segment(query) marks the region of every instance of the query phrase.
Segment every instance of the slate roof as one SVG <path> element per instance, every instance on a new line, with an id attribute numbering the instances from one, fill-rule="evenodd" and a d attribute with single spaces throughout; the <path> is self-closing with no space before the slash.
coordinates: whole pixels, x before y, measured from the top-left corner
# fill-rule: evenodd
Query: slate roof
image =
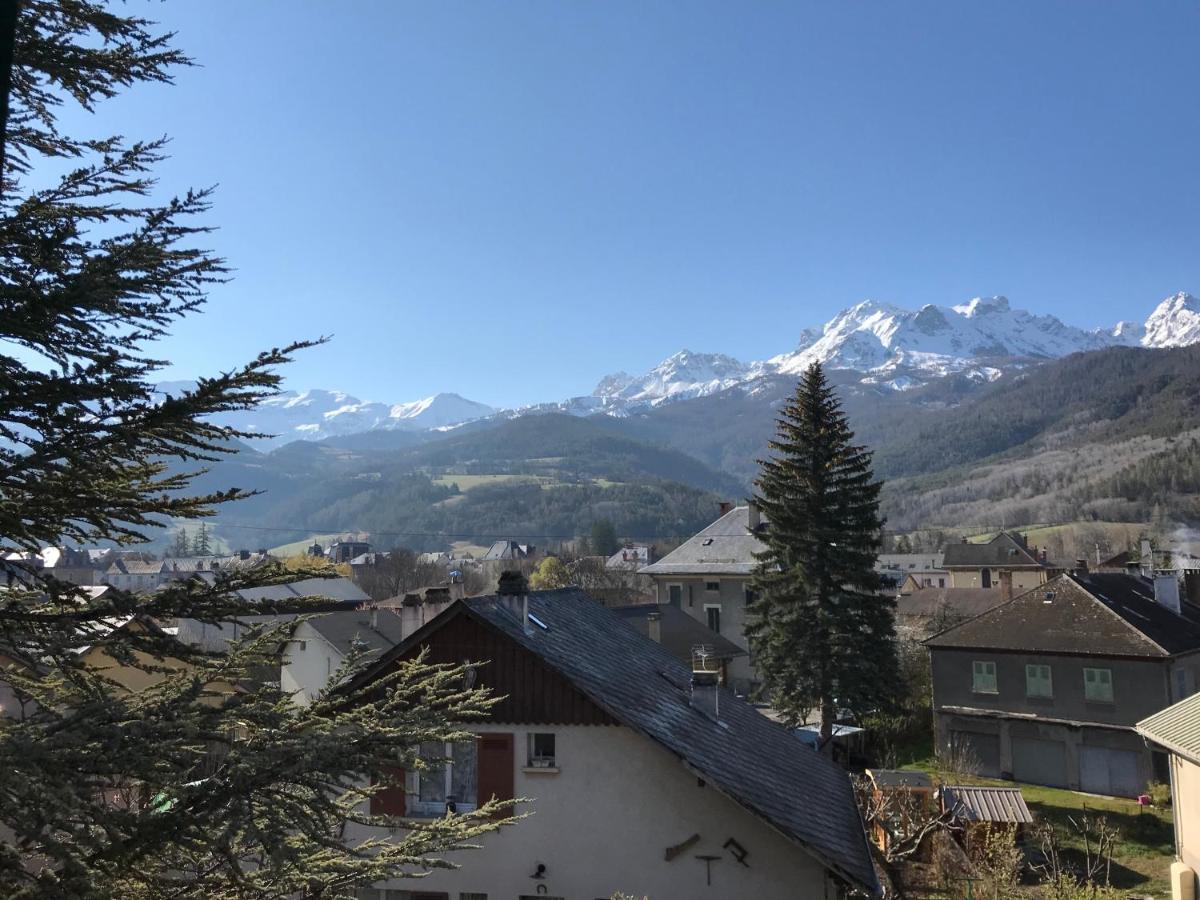
<path id="1" fill-rule="evenodd" d="M 1041 567 L 1041 564 L 1031 552 L 1022 539 L 1007 532 L 1001 532 L 989 541 L 981 544 L 969 543 L 950 544 L 945 547 L 943 555 L 943 566 L 947 568 L 956 567 L 989 567 L 1024 568 Z"/>
<path id="2" fill-rule="evenodd" d="M 871 769 L 867 773 L 877 788 L 932 788 L 932 779 L 928 773 L 915 770 L 893 770 Z"/>
<path id="3" fill-rule="evenodd" d="M 271 603 L 297 598 L 310 597 L 322 597 L 342 603 L 363 603 L 369 601 L 369 596 L 349 580 L 343 577 L 335 578 L 310 578 L 287 584 L 255 587 L 240 590 L 236 592 L 243 600 Z"/>
<path id="4" fill-rule="evenodd" d="M 952 812 L 956 818 L 972 822 L 992 822 L 1026 824 L 1033 823 L 1033 817 L 1018 788 L 946 785 L 941 788 L 943 808 Z"/>
<path id="5" fill-rule="evenodd" d="M 365 651 L 382 652 L 396 645 L 404 638 L 401 615 L 391 609 L 385 608 L 377 610 L 357 609 L 332 612 L 315 617 L 307 623 L 344 656 L 349 655 L 357 641 Z"/>
<path id="6" fill-rule="evenodd" d="M 649 635 L 648 615 L 652 613 L 660 613 L 660 625 L 661 645 L 676 658 L 690 665 L 692 647 L 699 644 L 713 646 L 715 658 L 726 659 L 746 655 L 746 651 L 676 606 L 647 603 L 634 605 L 611 607 L 611 611 L 645 636 Z"/>
<path id="7" fill-rule="evenodd" d="M 826 867 L 874 894 L 880 893 L 863 826 L 848 775 L 833 762 L 806 747 L 789 732 L 722 688 L 719 723 L 689 704 L 690 668 L 577 588 L 529 593 L 530 633 L 526 633 L 519 616 L 506 601 L 491 595 L 460 600 L 388 653 L 354 682 L 360 686 L 412 647 L 418 646 L 456 615 L 470 615 L 539 658 L 622 724 L 667 749 L 698 777 L 813 854 Z"/>
<path id="8" fill-rule="evenodd" d="M 1059 653 L 1090 656 L 1164 658 L 1200 649 L 1200 609 L 1184 601 L 1179 615 L 1154 601 L 1153 581 L 1140 575 L 1120 573 L 1092 573 L 1084 575 L 1064 573 L 1051 581 L 928 639 L 925 643 L 932 648 L 970 648 Z"/>
<path id="9" fill-rule="evenodd" d="M 637 569 L 650 563 L 650 547 L 646 546 L 624 547 L 606 559 L 605 567 L 609 569 Z"/>
<path id="10" fill-rule="evenodd" d="M 510 541 L 495 541 L 480 559 L 486 561 L 522 559 L 529 557 L 534 550 L 533 546 L 509 540 Z"/>
<path id="11" fill-rule="evenodd" d="M 1200 693 L 1196 693 L 1137 723 L 1135 729 L 1140 734 L 1157 744 L 1200 765 Z"/>
<path id="12" fill-rule="evenodd" d="M 931 618 L 944 611 L 961 616 L 972 617 L 992 609 L 1003 601 L 999 588 L 950 588 L 924 587 L 896 598 L 896 615 L 902 617 Z"/>
<path id="13" fill-rule="evenodd" d="M 641 569 L 640 575 L 714 575 L 727 574 L 750 575 L 756 564 L 753 554 L 765 548 L 762 541 L 749 531 L 749 511 L 747 506 L 738 506 L 714 522 L 657 562 Z"/>

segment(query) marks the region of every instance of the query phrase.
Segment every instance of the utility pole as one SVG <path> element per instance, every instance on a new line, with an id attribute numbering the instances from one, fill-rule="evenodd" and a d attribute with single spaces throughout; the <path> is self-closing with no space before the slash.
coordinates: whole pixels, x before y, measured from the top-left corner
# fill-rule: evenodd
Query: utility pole
<path id="1" fill-rule="evenodd" d="M 0 0 L 0 200 L 4 190 L 3 179 L 9 111 L 9 98 L 11 87 L 16 25 L 20 0 Z"/>

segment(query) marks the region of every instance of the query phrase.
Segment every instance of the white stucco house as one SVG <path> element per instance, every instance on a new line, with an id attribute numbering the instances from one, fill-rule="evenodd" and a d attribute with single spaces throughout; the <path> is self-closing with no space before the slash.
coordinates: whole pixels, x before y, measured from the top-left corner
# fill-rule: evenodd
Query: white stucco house
<path id="1" fill-rule="evenodd" d="M 433 869 L 419 880 L 399 880 L 360 890 L 362 900 L 452 900 L 490 898 L 607 898 L 617 891 L 655 900 L 795 900 L 828 900 L 854 892 L 875 896 L 879 890 L 864 829 L 847 774 L 701 672 L 695 673 L 666 649 L 576 588 L 514 596 L 487 596 L 459 600 L 384 655 L 353 682 L 361 688 L 427 647 L 431 663 L 487 659 L 477 681 L 503 696 L 487 723 L 472 726 L 476 742 L 428 749 L 431 758 L 450 758 L 450 764 L 403 777 L 403 785 L 373 796 L 372 811 L 404 821 L 469 810 L 488 799 L 531 798 L 518 811 L 532 815 L 480 840 L 481 848 L 447 854 L 459 869 Z M 353 825 L 349 840 L 380 836 L 380 829 Z"/>
<path id="2" fill-rule="evenodd" d="M 398 610 L 387 608 L 358 608 L 325 613 L 302 622 L 297 626 L 287 647 L 280 673 L 281 689 L 292 695 L 299 705 L 308 705 L 325 689 L 334 675 L 351 655 L 357 652 L 377 655 L 396 645 L 404 635 L 402 619 Z"/>

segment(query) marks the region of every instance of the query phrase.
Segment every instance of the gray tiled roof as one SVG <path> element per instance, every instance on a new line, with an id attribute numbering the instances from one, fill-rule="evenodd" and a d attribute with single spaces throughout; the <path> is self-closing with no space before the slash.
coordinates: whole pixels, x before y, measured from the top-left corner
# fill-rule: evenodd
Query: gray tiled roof
<path id="1" fill-rule="evenodd" d="M 682 575 L 729 574 L 750 575 L 756 564 L 753 554 L 766 548 L 760 539 L 749 531 L 749 511 L 747 506 L 738 506 L 717 520 L 657 562 L 640 570 L 642 575 Z"/>
<path id="2" fill-rule="evenodd" d="M 931 618 L 944 612 L 964 617 L 973 617 L 999 605 L 1004 600 L 999 588 L 950 588 L 924 587 L 896 599 L 896 616 Z"/>
<path id="3" fill-rule="evenodd" d="M 1135 727 L 1138 733 L 1159 745 L 1200 765 L 1200 692 L 1175 704 L 1139 722 Z"/>
<path id="4" fill-rule="evenodd" d="M 358 640 L 363 645 L 362 649 L 377 652 L 385 651 L 400 642 L 403 637 L 402 620 L 397 611 L 385 608 L 376 610 L 358 609 L 332 612 L 317 616 L 309 621 L 310 626 L 344 656 L 349 654 Z"/>
<path id="5" fill-rule="evenodd" d="M 720 698 L 721 722 L 714 721 L 689 703 L 690 668 L 578 589 L 531 592 L 528 612 L 546 627 L 533 626 L 527 634 L 510 604 L 492 595 L 461 600 L 385 656 L 364 678 L 435 632 L 440 623 L 461 612 L 476 618 L 540 658 L 621 723 L 669 750 L 700 778 L 809 851 L 832 871 L 875 894 L 879 889 L 864 830 L 847 773 L 724 689 Z"/>
<path id="6" fill-rule="evenodd" d="M 344 603 L 363 603 L 369 600 L 369 596 L 349 580 L 343 577 L 333 578 L 310 578 L 286 584 L 264 586 L 243 589 L 236 592 L 243 600 L 269 603 L 298 598 L 321 597 Z"/>
<path id="7" fill-rule="evenodd" d="M 1030 591 L 928 639 L 925 644 L 934 648 L 980 648 L 1106 656 L 1165 657 L 1200 649 L 1200 610 L 1183 601 L 1180 615 L 1155 602 L 1153 581 L 1142 576 L 1120 573 L 1093 573 L 1086 575 L 1063 574 Z"/>
<path id="8" fill-rule="evenodd" d="M 947 568 L 956 567 L 996 567 L 1019 568 L 1040 567 L 1041 565 L 1022 539 L 1007 532 L 1001 532 L 986 543 L 960 543 L 946 545 L 943 554 L 943 566 Z"/>
<path id="9" fill-rule="evenodd" d="M 747 655 L 747 651 L 727 639 L 681 609 L 669 604 L 646 603 L 624 606 L 610 607 L 611 611 L 644 635 L 648 636 L 648 615 L 655 612 L 661 616 L 660 624 L 661 645 L 678 659 L 690 663 L 692 646 L 703 644 L 713 647 L 715 658 L 724 659 Z"/>

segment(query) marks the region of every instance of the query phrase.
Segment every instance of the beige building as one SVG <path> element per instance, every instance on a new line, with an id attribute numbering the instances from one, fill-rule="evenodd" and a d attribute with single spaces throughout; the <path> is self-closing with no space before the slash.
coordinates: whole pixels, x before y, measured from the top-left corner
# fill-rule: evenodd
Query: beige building
<path id="1" fill-rule="evenodd" d="M 1200 694 L 1196 694 L 1138 723 L 1136 727 L 1138 733 L 1168 753 L 1175 829 L 1177 862 L 1171 866 L 1172 900 L 1194 900 L 1200 888 L 1197 876 L 1200 871 Z"/>
<path id="2" fill-rule="evenodd" d="M 429 748 L 430 755 L 453 761 L 436 769 L 407 773 L 403 789 L 392 788 L 372 798 L 372 811 L 405 819 L 425 819 L 471 809 L 490 798 L 530 798 L 516 810 L 528 817 L 480 840 L 481 848 L 448 855 L 458 870 L 434 869 L 421 879 L 387 883 L 359 892 L 362 900 L 459 900 L 463 898 L 601 898 L 618 891 L 655 900 L 794 900 L 833 900 L 853 890 L 873 896 L 879 892 L 864 829 L 846 772 L 690 666 L 576 588 L 511 597 L 475 597 L 456 602 L 363 674 L 359 687 L 427 648 L 431 663 L 487 658 L 477 681 L 503 697 L 486 724 L 475 725 L 476 742 Z M 353 840 L 380 835 L 380 829 L 360 825 L 349 836 Z"/>
<path id="3" fill-rule="evenodd" d="M 944 550 L 942 568 L 950 573 L 950 587 L 985 589 L 999 586 L 1011 597 L 1043 584 L 1059 571 L 1048 565 L 1045 554 L 1030 546 L 1023 535 L 1006 532 L 1001 532 L 986 543 L 968 543 L 965 538 L 961 543 L 948 545 Z"/>
<path id="4" fill-rule="evenodd" d="M 640 574 L 653 578 L 658 603 L 676 606 L 748 653 L 729 662 L 729 684 L 736 691 L 745 695 L 756 686 L 758 679 L 745 634 L 746 608 L 751 595 L 749 584 L 756 562 L 753 554 L 765 548 L 758 536 L 762 523 L 757 508 L 747 505 L 728 509 L 714 522 L 657 562 L 641 569 Z"/>

